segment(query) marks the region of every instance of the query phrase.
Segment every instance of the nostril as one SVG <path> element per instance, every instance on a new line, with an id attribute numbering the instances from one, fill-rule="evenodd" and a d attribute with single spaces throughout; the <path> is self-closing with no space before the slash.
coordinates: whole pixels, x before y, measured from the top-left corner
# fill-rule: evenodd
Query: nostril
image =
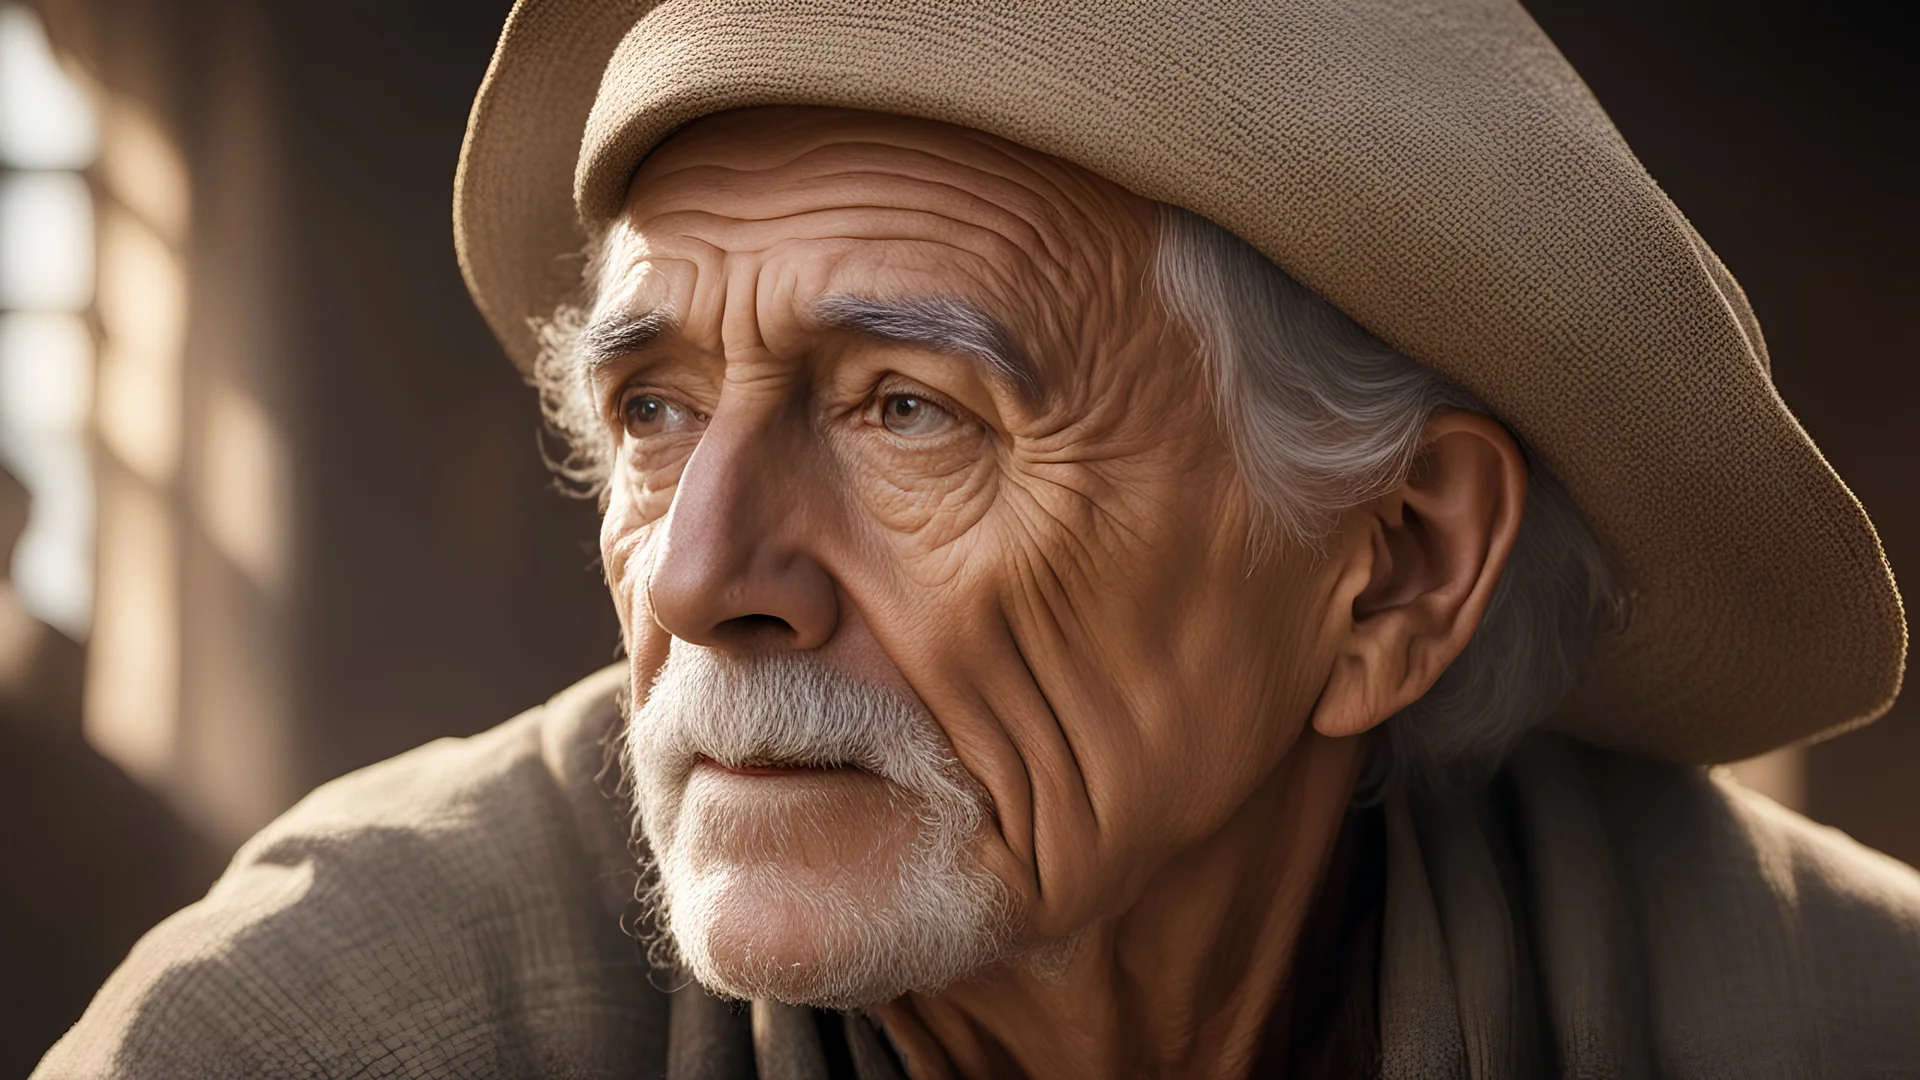
<path id="1" fill-rule="evenodd" d="M 783 618 L 767 614 L 750 614 L 736 617 L 725 621 L 716 628 L 719 635 L 740 644 L 775 644 L 797 636 L 793 627 Z"/>

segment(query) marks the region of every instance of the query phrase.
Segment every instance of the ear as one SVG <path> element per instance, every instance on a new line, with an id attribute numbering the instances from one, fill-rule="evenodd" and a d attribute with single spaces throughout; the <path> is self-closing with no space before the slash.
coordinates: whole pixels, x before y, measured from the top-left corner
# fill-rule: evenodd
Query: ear
<path id="1" fill-rule="evenodd" d="M 1464 648 L 1484 614 L 1517 537 L 1527 491 L 1527 467 L 1516 441 L 1496 419 L 1473 413 L 1449 409 L 1428 423 L 1420 456 L 1399 488 L 1350 511 L 1337 534 L 1337 557 L 1344 563 L 1336 578 L 1330 619 L 1338 640 L 1332 669 L 1313 714 L 1314 729 L 1329 737 L 1351 736 L 1371 729 L 1425 694 Z"/>

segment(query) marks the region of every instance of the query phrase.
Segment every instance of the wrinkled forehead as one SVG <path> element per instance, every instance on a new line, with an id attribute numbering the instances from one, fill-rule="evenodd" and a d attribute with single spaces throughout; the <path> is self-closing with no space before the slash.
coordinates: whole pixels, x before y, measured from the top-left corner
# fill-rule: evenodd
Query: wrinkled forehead
<path id="1" fill-rule="evenodd" d="M 715 204 L 780 197 L 793 206 L 841 195 L 857 201 L 861 196 L 911 197 L 917 187 L 923 202 L 969 201 L 1013 214 L 1051 247 L 1087 239 L 1080 232 L 1107 219 L 1145 221 L 1151 214 L 1151 203 L 1080 167 L 983 132 L 931 120 L 838 108 L 762 107 L 717 114 L 693 122 L 666 140 L 642 163 L 629 190 L 627 215 L 668 212 L 701 197 Z"/>
<path id="2" fill-rule="evenodd" d="M 945 268 L 990 291 L 1013 292 L 1038 284 L 1056 304 L 1088 290 L 1110 289 L 1119 265 L 1133 282 L 1152 236 L 1155 205 L 1080 167 L 971 129 L 920 119 L 842 109 L 782 107 L 749 109 L 714 115 L 688 125 L 654 151 L 635 174 L 624 213 L 612 228 L 609 271 L 678 245 L 752 254 L 803 241 L 839 245 L 849 259 L 879 259 L 908 288 L 936 288 Z"/>

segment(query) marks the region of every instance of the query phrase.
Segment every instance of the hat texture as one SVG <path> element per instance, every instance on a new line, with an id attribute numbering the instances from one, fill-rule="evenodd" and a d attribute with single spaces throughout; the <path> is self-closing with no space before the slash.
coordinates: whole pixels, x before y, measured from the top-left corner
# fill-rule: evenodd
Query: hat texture
<path id="1" fill-rule="evenodd" d="M 1552 726 L 1590 742 L 1684 763 L 1732 760 L 1865 722 L 1887 710 L 1900 685 L 1907 638 L 1900 600 L 1872 523 L 1773 390 L 1759 327 L 1738 284 L 1640 165 L 1575 72 L 1512 0 L 664 0 L 521 0 L 510 17 L 473 111 L 456 183 L 455 230 L 461 265 L 481 310 L 522 367 L 537 347 L 531 323 L 578 293 L 582 241 L 617 215 L 641 158 L 684 123 L 722 110 L 770 104 L 841 105 L 967 125 L 1076 163 L 1144 196 L 1196 211 L 1238 234 L 1387 343 L 1467 386 L 1538 450 L 1623 566 L 1633 599 L 1629 625 L 1604 640 Z"/>

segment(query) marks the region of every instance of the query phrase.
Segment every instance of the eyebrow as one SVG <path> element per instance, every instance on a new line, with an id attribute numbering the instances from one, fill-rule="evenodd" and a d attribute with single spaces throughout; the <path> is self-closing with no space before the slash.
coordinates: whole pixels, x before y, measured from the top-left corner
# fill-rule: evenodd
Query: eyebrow
<path id="1" fill-rule="evenodd" d="M 952 297 L 924 297 L 882 300 L 832 293 L 813 303 L 812 312 L 821 325 L 890 341 L 920 345 L 941 352 L 969 356 L 981 362 L 994 379 L 1008 387 L 1029 404 L 1038 403 L 1045 396 L 1037 368 L 1000 321 L 970 301 Z"/>
<path id="2" fill-rule="evenodd" d="M 658 308 L 640 312 L 620 311 L 596 317 L 580 332 L 573 345 L 574 361 L 581 375 L 590 381 L 606 366 L 650 344 L 677 325 L 677 318 L 669 308 Z"/>
<path id="3" fill-rule="evenodd" d="M 812 304 L 812 313 L 822 326 L 975 358 L 984 365 L 990 375 L 1032 405 L 1045 396 L 1037 367 L 1000 321 L 970 301 L 953 297 L 925 297 L 885 300 L 831 293 Z M 574 360 L 582 376 L 590 381 L 606 366 L 651 344 L 679 324 L 671 308 L 658 308 L 644 311 L 618 311 L 598 316 L 580 332 L 574 343 Z"/>

